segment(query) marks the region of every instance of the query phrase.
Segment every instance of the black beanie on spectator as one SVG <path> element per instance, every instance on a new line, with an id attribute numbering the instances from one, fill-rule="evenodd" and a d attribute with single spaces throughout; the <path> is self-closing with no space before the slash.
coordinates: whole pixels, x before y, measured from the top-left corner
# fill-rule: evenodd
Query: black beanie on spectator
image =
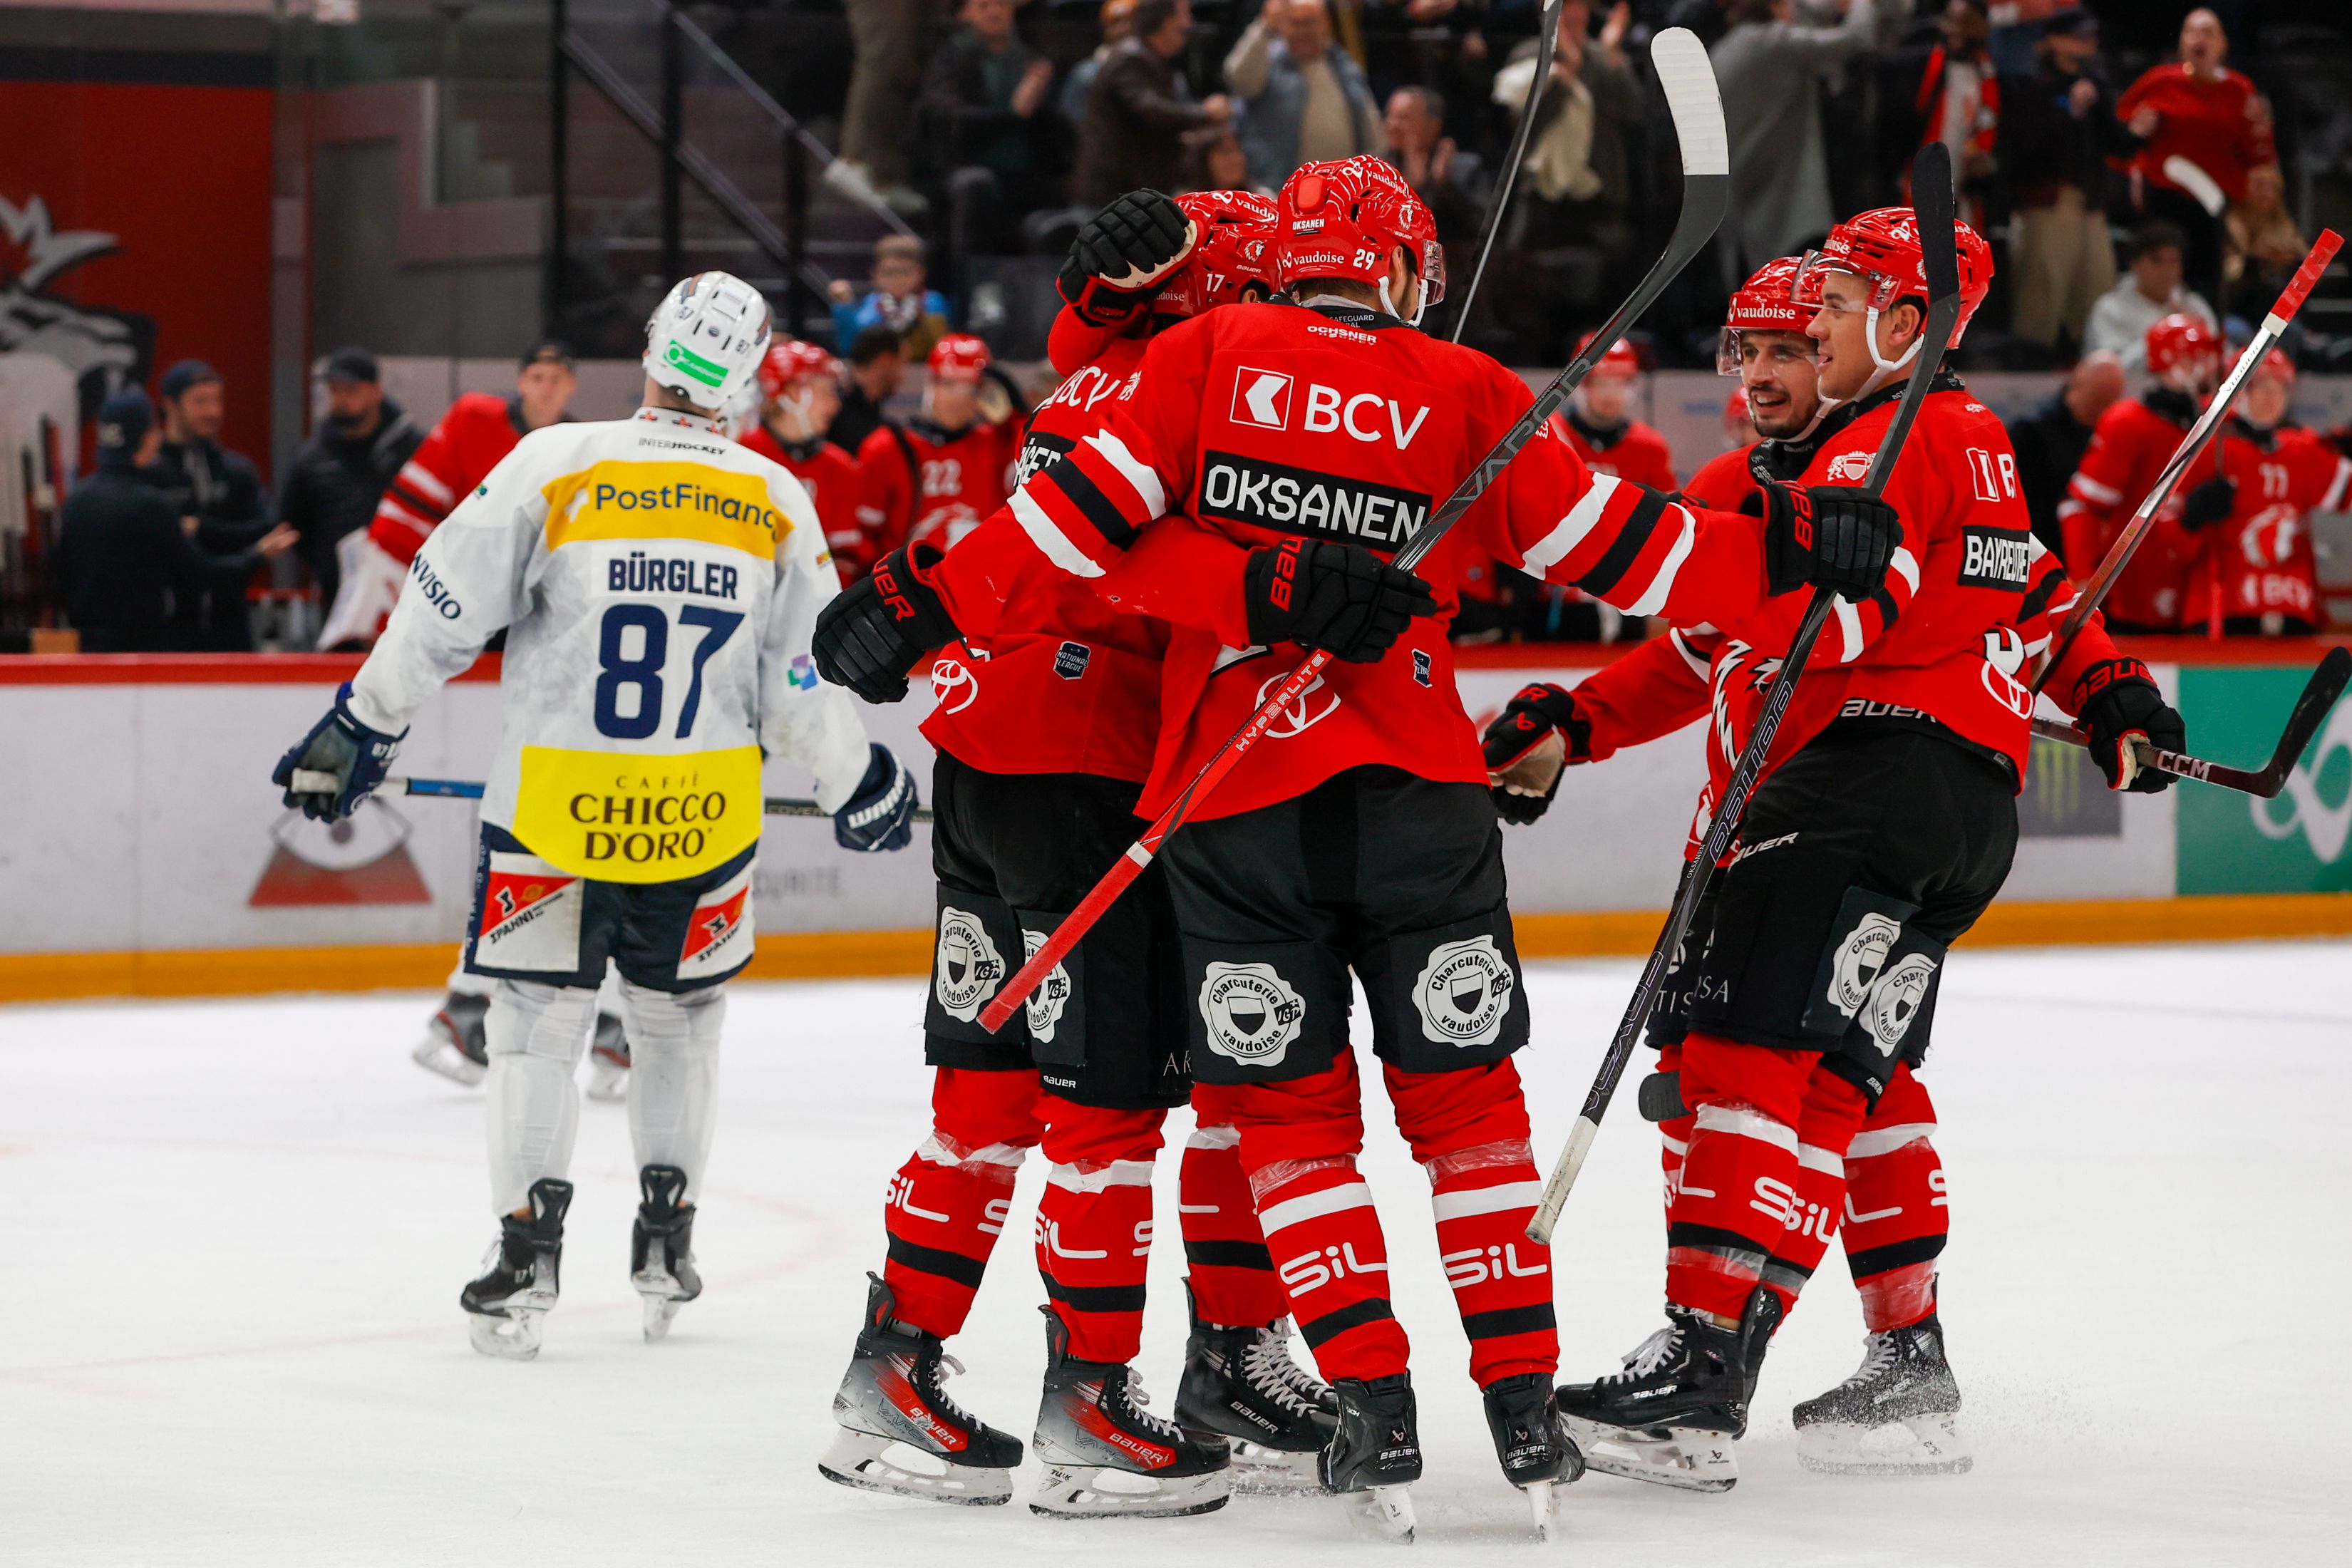
<path id="1" fill-rule="evenodd" d="M 153 407 L 144 391 L 133 385 L 114 392 L 100 404 L 96 421 L 97 461 L 100 468 L 128 472 L 137 468 L 139 449 L 153 422 Z"/>
<path id="2" fill-rule="evenodd" d="M 163 398 L 176 400 L 195 386 L 210 383 L 220 383 L 223 378 L 209 363 L 196 359 L 188 359 L 175 363 L 164 372 L 159 383 L 159 391 Z"/>
<path id="3" fill-rule="evenodd" d="M 863 368 L 886 353 L 904 353 L 904 344 L 897 329 L 882 324 L 867 326 L 856 333 L 849 348 L 848 358 L 853 366 Z"/>

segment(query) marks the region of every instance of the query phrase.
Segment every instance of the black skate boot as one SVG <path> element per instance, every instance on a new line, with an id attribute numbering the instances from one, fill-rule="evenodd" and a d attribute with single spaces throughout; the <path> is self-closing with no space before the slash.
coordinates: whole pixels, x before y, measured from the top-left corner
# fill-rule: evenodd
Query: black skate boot
<path id="1" fill-rule="evenodd" d="M 641 1203 L 633 1228 L 631 1280 L 644 1301 L 643 1333 L 649 1343 L 665 1338 L 679 1306 L 698 1297 L 702 1288 L 690 1247 L 695 1207 L 679 1203 L 687 1184 L 686 1173 L 675 1166 L 653 1164 L 641 1169 Z"/>
<path id="2" fill-rule="evenodd" d="M 488 1068 L 486 1022 L 489 1003 L 488 997 L 453 991 L 447 994 L 442 1006 L 429 1023 L 425 1037 L 412 1051 L 412 1059 L 423 1068 L 469 1087 L 482 1083 Z"/>
<path id="3" fill-rule="evenodd" d="M 1412 1542 L 1416 1523 L 1409 1486 L 1421 1476 L 1423 1466 L 1417 1434 L 1417 1406 L 1407 1373 L 1370 1380 L 1339 1378 L 1333 1386 L 1339 1404 L 1337 1433 L 1320 1458 L 1319 1479 L 1324 1490 L 1348 1495 L 1351 1522 L 1375 1538 L 1402 1543 Z"/>
<path id="4" fill-rule="evenodd" d="M 1130 1366 L 1076 1360 L 1069 1355 L 1067 1328 L 1053 1307 L 1046 1305 L 1048 1363 L 1033 1447 L 1045 1468 L 1030 1508 L 1041 1515 L 1069 1519 L 1112 1517 L 1157 1518 L 1202 1513 L 1224 1507 L 1231 1491 L 1229 1447 L 1219 1436 L 1195 1438 L 1145 1408 L 1148 1398 Z"/>
<path id="5" fill-rule="evenodd" d="M 961 1373 L 961 1364 L 944 1353 L 941 1340 L 892 1318 L 892 1293 L 879 1278 L 871 1276 L 864 1326 L 857 1338 L 852 1362 L 834 1399 L 834 1415 L 841 1429 L 819 1467 L 822 1475 L 840 1484 L 866 1490 L 963 1505 L 1003 1505 L 1013 1493 L 1012 1471 L 1024 1455 L 1019 1440 L 972 1417 L 944 1393 L 941 1381 L 948 1371 Z"/>
<path id="6" fill-rule="evenodd" d="M 1798 1457 L 1809 1469 L 1839 1474 L 1902 1475 L 1963 1473 L 1973 1462 L 1957 1426 L 1961 1397 L 1946 1356 L 1940 1321 L 1934 1313 L 1916 1324 L 1865 1336 L 1866 1356 L 1857 1372 L 1832 1391 L 1797 1405 L 1793 1413 Z"/>
<path id="7" fill-rule="evenodd" d="M 1558 1488 L 1570 1484 L 1583 1474 L 1583 1459 L 1558 1412 L 1550 1378 L 1541 1373 L 1523 1373 L 1497 1380 L 1482 1391 L 1486 1413 L 1497 1456 L 1507 1479 L 1527 1492 L 1534 1528 L 1539 1539 L 1550 1539 Z"/>
<path id="8" fill-rule="evenodd" d="M 484 1273 L 461 1290 L 461 1304 L 469 1316 L 470 1342 L 480 1352 L 513 1359 L 533 1360 L 542 1344 L 542 1317 L 558 1302 L 563 1221 L 574 1191 L 572 1183 L 545 1177 L 530 1187 L 530 1217 L 501 1216 L 501 1236 L 486 1258 Z"/>
<path id="9" fill-rule="evenodd" d="M 1777 1295 L 1759 1286 L 1750 1296 L 1739 1327 L 1729 1331 L 1697 1314 L 1669 1303 L 1668 1324 L 1625 1358 L 1622 1369 L 1593 1382 L 1559 1388 L 1556 1403 L 1589 1468 L 1598 1471 L 1688 1489 L 1729 1490 L 1738 1477 L 1731 1442 L 1745 1432 L 1748 1405 L 1766 1347 L 1782 1315 Z"/>
<path id="10" fill-rule="evenodd" d="M 631 1049 L 621 1016 L 612 1013 L 599 1012 L 589 1056 L 591 1073 L 584 1092 L 589 1099 L 604 1102 L 625 1101 L 632 1062 Z"/>
<path id="11" fill-rule="evenodd" d="M 1193 1308 L 1184 1366 L 1174 1405 L 1175 1421 L 1192 1436 L 1228 1440 L 1237 1490 L 1311 1491 L 1318 1489 L 1318 1458 L 1337 1431 L 1338 1399 L 1329 1388 L 1294 1363 L 1289 1354 L 1290 1324 L 1286 1318 L 1268 1327 L 1232 1327 L 1204 1322 Z"/>

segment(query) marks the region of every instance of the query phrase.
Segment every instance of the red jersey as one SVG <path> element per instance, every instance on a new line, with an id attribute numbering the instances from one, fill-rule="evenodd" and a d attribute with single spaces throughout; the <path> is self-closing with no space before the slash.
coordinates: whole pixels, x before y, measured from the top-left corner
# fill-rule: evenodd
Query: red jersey
<path id="1" fill-rule="evenodd" d="M 2185 63 L 2176 62 L 2150 68 L 2123 94 L 2115 110 L 2116 119 L 2126 123 L 2142 108 L 2155 108 L 2160 116 L 2157 129 L 2129 165 L 2152 184 L 2179 191 L 2180 185 L 2164 174 L 2163 165 L 2170 156 L 2182 156 L 2210 175 L 2232 203 L 2244 198 L 2247 170 L 2276 160 L 2271 130 L 2256 106 L 2257 90 L 2247 77 L 2225 68 L 2216 79 L 2195 76 Z"/>
<path id="2" fill-rule="evenodd" d="M 2196 407 L 2184 394 L 2160 388 L 2137 398 L 2120 399 L 2101 416 L 2059 510 L 2067 569 L 2084 581 L 2094 574 L 2138 506 L 2151 490 L 2196 416 Z M 2215 475 L 2217 458 L 2210 449 L 2194 463 L 2158 513 L 2154 525 L 2103 604 L 2108 618 L 2127 626 L 2154 630 L 2176 627 L 2184 611 L 2186 581 L 2200 548 L 2178 521 L 2186 491 Z"/>
<path id="3" fill-rule="evenodd" d="M 873 563 L 865 553 L 865 536 L 859 523 L 862 476 L 856 460 L 822 436 L 807 442 L 785 444 L 762 424 L 744 436 L 741 444 L 785 468 L 798 479 L 814 504 L 840 581 L 845 587 L 865 574 Z"/>
<path id="4" fill-rule="evenodd" d="M 1109 426 L 1029 479 L 1009 506 L 940 563 L 936 584 L 961 626 L 1041 559 L 1076 578 L 1101 579 L 1107 598 L 1175 624 L 1163 681 L 1160 738 L 1140 809 L 1156 816 L 1299 661 L 1297 649 L 1251 644 L 1242 580 L 1249 551 L 1293 537 L 1349 541 L 1390 558 L 1533 402 L 1525 383 L 1486 355 L 1444 343 L 1370 310 L 1280 306 L 1210 311 L 1154 337 Z M 1541 429 L 1423 564 L 1441 613 L 1415 620 L 1381 660 L 1333 664 L 1201 808 L 1204 816 L 1234 814 L 1297 796 L 1346 768 L 1383 763 L 1435 782 L 1485 782 L 1477 739 L 1460 703 L 1446 639 L 1460 549 L 1482 547 L 1517 568 L 1586 590 L 1630 612 L 1700 619 L 1748 616 L 1765 596 L 1760 535 L 1748 521 L 1694 511 L 1631 482 L 1589 473 L 1566 444 Z"/>
<path id="5" fill-rule="evenodd" d="M 1640 420 L 1629 420 L 1612 431 L 1580 418 L 1571 408 L 1553 416 L 1551 422 L 1554 434 L 1566 439 L 1590 470 L 1629 479 L 1664 493 L 1678 489 L 1670 449 L 1662 433 Z"/>
<path id="6" fill-rule="evenodd" d="M 1160 671 L 1169 639 L 1164 622 L 1113 609 L 1093 584 L 1035 558 L 1009 582 L 1001 605 L 991 603 L 961 626 L 962 641 L 941 651 L 930 668 L 936 705 L 921 729 L 935 746 L 978 768 L 1006 774 L 1078 773 L 1142 783 L 1149 773 L 1160 721 Z M 1141 337 L 1104 337 L 1099 357 L 1069 375 L 1033 415 L 1016 468 L 1024 481 L 1065 458 L 1077 443 L 1104 430 L 1146 349 Z"/>
<path id="7" fill-rule="evenodd" d="M 480 485 L 526 433 L 519 397 L 469 392 L 454 402 L 383 493 L 369 531 L 370 540 L 404 565 L 412 563 L 421 544 L 457 505 Z"/>
<path id="8" fill-rule="evenodd" d="M 857 456 L 862 479 L 858 521 L 865 539 L 865 560 L 869 563 L 908 542 L 928 542 L 944 549 L 1004 504 L 1010 489 L 1008 475 L 1018 433 L 1011 422 L 999 426 L 979 421 L 952 434 L 920 417 L 904 426 L 886 423 L 869 435 Z"/>
<path id="9" fill-rule="evenodd" d="M 2324 437 L 2294 426 L 2263 431 L 2240 419 L 2230 420 L 2221 437 L 2224 474 L 2235 482 L 2234 507 L 2230 516 L 2196 535 L 2200 553 L 2191 574 L 2182 616 L 2184 628 L 2208 621 L 2275 615 L 2318 626 L 2326 622 L 2306 512 L 2343 510 L 2352 482 L 2352 462 Z"/>

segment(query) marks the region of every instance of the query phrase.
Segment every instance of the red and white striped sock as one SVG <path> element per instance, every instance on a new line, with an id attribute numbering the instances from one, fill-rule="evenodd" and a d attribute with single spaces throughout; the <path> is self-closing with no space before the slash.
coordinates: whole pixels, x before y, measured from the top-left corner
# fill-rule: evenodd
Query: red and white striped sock
<path id="1" fill-rule="evenodd" d="M 1370 1379 L 1406 1372 L 1409 1342 L 1390 1304 L 1386 1246 L 1369 1187 L 1360 1179 L 1352 1154 L 1276 1162 L 1249 1173 L 1259 1219 L 1291 1310 L 1325 1379 Z"/>
<path id="2" fill-rule="evenodd" d="M 1164 1113 L 1159 1110 L 1118 1110 L 1083 1106 L 1046 1094 L 1040 1100 L 1047 1128 L 1043 1147 L 1053 1163 L 1035 1221 L 1036 1259 L 1048 1296 L 1069 1331 L 1069 1352 L 1077 1360 L 1124 1364 L 1139 1354 L 1152 1224 L 1152 1173 Z"/>
<path id="3" fill-rule="evenodd" d="M 1284 1315 L 1286 1307 L 1240 1158 L 1238 1132 L 1232 1125 L 1201 1122 L 1188 1141 L 1180 1167 L 1180 1221 L 1195 1310 L 1204 1322 L 1234 1327 L 1266 1327 Z"/>
<path id="4" fill-rule="evenodd" d="M 1037 1092 L 1034 1074 L 941 1069 L 934 1087 L 934 1130 L 890 1181 L 884 1218 L 888 1245 L 883 1277 L 894 1298 L 893 1316 L 940 1339 L 951 1336 L 963 1326 L 995 1242 L 1010 1214 L 1014 1179 L 1027 1150 L 1043 1135 L 1033 1112 Z"/>
<path id="5" fill-rule="evenodd" d="M 1511 1374 L 1556 1372 L 1559 1356 L 1549 1247 L 1530 1241 L 1524 1233 L 1543 1189 L 1528 1141 L 1522 1139 L 1493 1142 L 1435 1156 L 1423 1166 L 1431 1180 L 1437 1244 L 1470 1346 L 1470 1374 L 1481 1388 Z"/>

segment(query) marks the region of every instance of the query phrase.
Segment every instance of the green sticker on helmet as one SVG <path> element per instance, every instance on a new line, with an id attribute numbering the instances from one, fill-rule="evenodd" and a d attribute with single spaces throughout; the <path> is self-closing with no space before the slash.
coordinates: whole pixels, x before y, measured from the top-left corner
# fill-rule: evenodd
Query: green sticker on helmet
<path id="1" fill-rule="evenodd" d="M 667 347 L 665 356 L 667 363 L 706 385 L 716 389 L 724 384 L 727 373 L 722 366 L 698 354 L 680 342 L 673 341 Z"/>

